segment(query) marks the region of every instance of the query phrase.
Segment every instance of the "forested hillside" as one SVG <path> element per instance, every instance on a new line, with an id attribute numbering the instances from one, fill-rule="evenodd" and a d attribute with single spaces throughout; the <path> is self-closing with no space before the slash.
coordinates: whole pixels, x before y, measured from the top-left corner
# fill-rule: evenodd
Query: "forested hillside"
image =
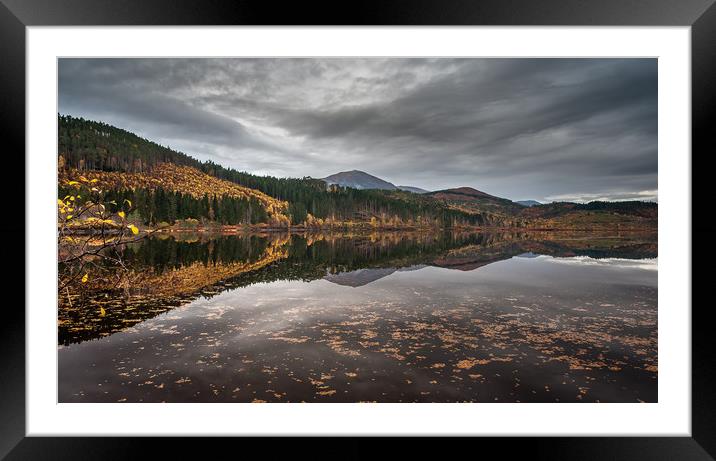
<path id="1" fill-rule="evenodd" d="M 489 213 L 503 218 L 520 216 L 523 206 L 504 198 L 497 197 L 469 187 L 460 187 L 458 188 L 429 192 L 426 196 L 446 203 L 450 208 L 471 213 Z"/>
<path id="2" fill-rule="evenodd" d="M 526 206 L 466 186 L 423 194 L 416 194 L 400 190 L 361 189 L 331 185 L 320 179 L 258 176 L 224 167 L 210 161 L 203 162 L 108 124 L 60 115 L 58 141 L 60 198 L 69 194 L 68 182 L 83 177 L 93 181 L 107 200 L 121 203 L 125 200 L 135 204 L 131 218 L 148 226 L 188 219 L 232 225 L 249 225 L 327 227 L 358 224 L 389 228 L 436 226 L 443 227 L 476 226 L 524 227 L 547 229 L 631 228 L 656 227 L 658 210 L 657 203 L 637 202 L 594 202 L 583 204 L 564 202 Z"/>
<path id="3" fill-rule="evenodd" d="M 177 220 L 200 219 L 231 225 L 268 223 L 275 226 L 285 226 L 288 222 L 287 212 L 288 204 L 273 198 L 261 192 L 210 176 L 192 167 L 161 163 L 144 172 L 125 173 L 116 171 L 61 169 L 59 173 L 60 197 L 74 194 L 74 184 L 85 184 L 84 188 L 91 187 L 104 191 L 104 201 L 118 204 L 133 203 L 134 214 L 129 216 L 147 225 L 155 225 L 159 223 L 173 223 Z"/>
<path id="4" fill-rule="evenodd" d="M 147 203 L 142 218 L 147 224 L 182 217 L 216 219 L 217 209 L 225 199 L 240 201 L 242 207 L 251 207 L 251 199 L 260 202 L 265 212 L 265 217 L 258 215 L 249 218 L 250 223 L 263 222 L 271 224 L 283 223 L 284 207 L 277 203 L 286 202 L 285 216 L 291 224 L 323 225 L 346 222 L 369 222 L 374 225 L 406 226 L 423 225 L 453 226 L 460 225 L 504 225 L 499 217 L 485 213 L 470 213 L 452 209 L 439 201 L 402 191 L 361 190 L 338 187 L 327 188 L 324 181 L 317 179 L 278 178 L 267 176 L 258 176 L 224 167 L 211 162 L 201 162 L 189 156 L 104 123 L 59 115 L 58 153 L 60 157 L 61 176 L 69 177 L 94 171 L 92 178 L 100 179 L 113 193 L 134 194 L 138 204 L 143 199 Z M 195 178 L 198 172 L 254 190 L 253 198 L 244 199 L 244 192 L 233 195 L 217 193 L 209 179 L 198 180 L 205 185 L 197 189 L 171 181 L 165 172 L 180 174 L 184 178 Z M 259 192 L 276 199 L 276 203 L 262 199 Z M 173 206 L 173 202 L 188 203 L 186 207 Z M 248 216 L 243 212 L 232 213 L 238 216 Z M 189 168 L 195 169 L 196 173 L 188 174 Z M 169 168 L 165 164 L 171 164 L 178 168 Z"/>

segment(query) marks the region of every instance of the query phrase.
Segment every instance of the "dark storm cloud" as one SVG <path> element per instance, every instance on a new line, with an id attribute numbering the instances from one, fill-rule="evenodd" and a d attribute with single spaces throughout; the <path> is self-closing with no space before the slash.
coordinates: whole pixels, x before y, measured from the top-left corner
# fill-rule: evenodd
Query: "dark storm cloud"
<path id="1" fill-rule="evenodd" d="M 62 59 L 59 66 L 59 112 L 107 121 L 201 158 L 261 174 L 320 177 L 350 169 L 361 169 L 395 183 L 433 189 L 466 185 L 514 199 L 573 200 L 642 198 L 656 200 L 657 164 L 657 62 L 653 59 L 370 59 Z"/>

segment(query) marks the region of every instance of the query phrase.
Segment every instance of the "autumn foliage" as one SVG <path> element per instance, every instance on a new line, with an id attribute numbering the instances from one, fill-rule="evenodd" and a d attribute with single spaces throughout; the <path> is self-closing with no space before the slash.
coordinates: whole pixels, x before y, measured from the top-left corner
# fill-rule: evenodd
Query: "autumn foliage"
<path id="1" fill-rule="evenodd" d="M 221 198 L 226 197 L 243 200 L 254 200 L 261 204 L 269 218 L 271 223 L 287 225 L 289 221 L 287 214 L 288 203 L 269 196 L 259 191 L 242 186 L 235 183 L 208 175 L 192 167 L 167 163 L 160 163 L 145 172 L 126 172 L 90 170 L 81 172 L 75 169 L 68 169 L 60 170 L 60 182 L 74 181 L 83 176 L 91 181 L 95 180 L 96 187 L 107 190 L 133 190 L 142 189 L 152 191 L 160 189 L 167 191 L 189 195 L 196 199 L 201 199 L 206 196 L 210 198 L 217 197 Z"/>

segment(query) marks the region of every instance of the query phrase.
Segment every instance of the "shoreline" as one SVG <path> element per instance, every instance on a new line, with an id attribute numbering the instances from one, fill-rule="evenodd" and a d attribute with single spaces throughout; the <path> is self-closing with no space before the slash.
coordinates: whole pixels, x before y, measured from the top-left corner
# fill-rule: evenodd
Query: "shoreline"
<path id="1" fill-rule="evenodd" d="M 428 233 L 451 232 L 485 233 L 504 232 L 520 233 L 541 232 L 549 232 L 568 233 L 572 232 L 585 233 L 603 233 L 607 232 L 653 234 L 658 233 L 658 227 L 637 228 L 633 227 L 583 227 L 577 228 L 555 227 L 504 227 L 500 226 L 468 227 L 404 227 L 388 226 L 384 227 L 356 226 L 309 227 L 301 226 L 279 227 L 222 225 L 220 226 L 201 226 L 189 227 L 179 226 L 157 227 L 139 227 L 139 234 L 195 233 L 206 234 L 301 234 L 354 233 L 358 234 L 408 232 Z M 77 227 L 67 234 L 70 235 L 94 236 L 103 235 L 114 235 L 120 233 L 119 229 L 103 229 Z"/>

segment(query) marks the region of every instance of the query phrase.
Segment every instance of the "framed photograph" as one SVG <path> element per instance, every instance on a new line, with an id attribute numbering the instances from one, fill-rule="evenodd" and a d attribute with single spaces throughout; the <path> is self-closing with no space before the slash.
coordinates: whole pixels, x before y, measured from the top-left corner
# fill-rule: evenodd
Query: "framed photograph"
<path id="1" fill-rule="evenodd" d="M 0 402 L 0 457 L 123 458 L 134 452 L 126 436 L 361 436 L 339 447 L 342 457 L 372 457 L 366 436 L 478 436 L 498 449 L 509 436 L 533 458 L 565 459 L 711 459 L 716 450 L 711 336 L 703 307 L 694 309 L 692 287 L 706 275 L 693 269 L 692 245 L 711 234 L 709 223 L 691 224 L 708 192 L 695 186 L 692 151 L 706 150 L 715 98 L 716 10 L 712 1 L 602 2 L 599 7 L 575 1 L 523 2 L 419 2 L 409 5 L 360 3 L 349 17 L 316 6 L 280 8 L 264 3 L 93 2 L 70 0 L 48 3 L 4 0 L 0 12 L 6 137 L 14 141 L 8 171 L 25 171 L 24 198 L 25 235 L 8 237 L 6 247 L 23 238 L 25 309 L 7 307 L 3 338 L 5 363 Z M 166 439 L 145 439 L 151 453 L 165 453 Z M 180 441 L 170 447 L 181 454 L 192 442 Z"/>

